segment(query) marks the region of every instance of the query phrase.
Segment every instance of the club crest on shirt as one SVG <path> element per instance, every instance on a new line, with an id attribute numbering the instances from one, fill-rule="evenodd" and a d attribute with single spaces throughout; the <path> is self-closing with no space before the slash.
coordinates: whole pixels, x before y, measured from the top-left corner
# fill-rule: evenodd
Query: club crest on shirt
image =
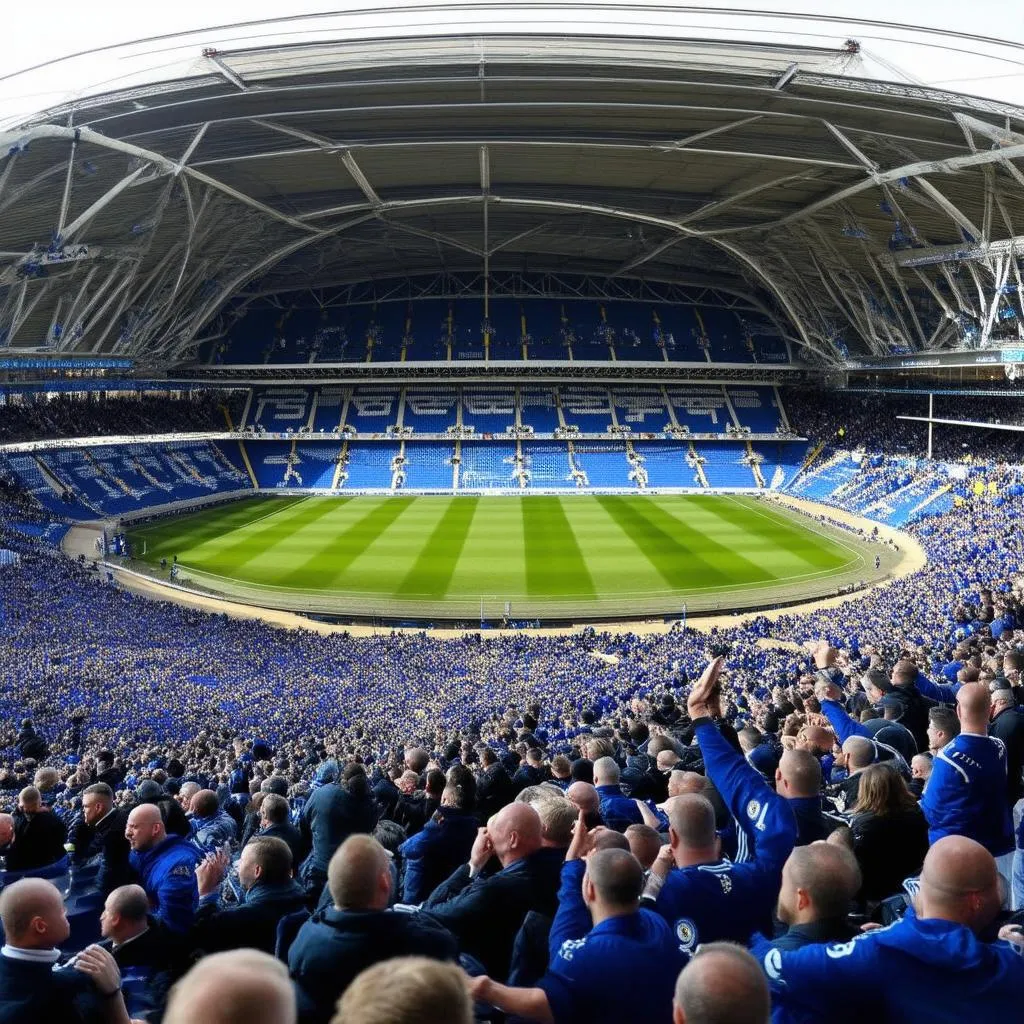
<path id="1" fill-rule="evenodd" d="M 693 952 L 698 942 L 697 931 L 695 924 L 691 919 L 684 918 L 677 921 L 675 928 L 675 932 L 679 945 L 680 951 L 688 954 Z"/>
<path id="2" fill-rule="evenodd" d="M 564 960 L 571 961 L 576 950 L 584 946 L 586 941 L 586 938 L 575 940 L 565 940 L 559 949 L 559 956 Z"/>
<path id="3" fill-rule="evenodd" d="M 748 802 L 746 811 L 748 816 L 751 820 L 756 820 L 761 812 L 762 806 L 761 802 L 755 799 L 753 799 Z"/>

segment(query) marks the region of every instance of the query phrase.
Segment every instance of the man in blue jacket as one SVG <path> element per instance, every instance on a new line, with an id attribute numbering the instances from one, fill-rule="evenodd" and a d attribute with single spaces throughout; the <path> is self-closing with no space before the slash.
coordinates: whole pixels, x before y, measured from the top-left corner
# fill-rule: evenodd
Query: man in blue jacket
<path id="1" fill-rule="evenodd" d="M 929 841 L 933 844 L 946 835 L 963 835 L 976 840 L 997 858 L 1013 852 L 1014 844 L 1012 821 L 1007 793 L 1007 762 L 1005 746 L 1000 739 L 988 735 L 990 697 L 986 685 L 972 682 L 961 687 L 957 694 L 957 713 L 961 727 L 960 735 L 940 749 L 934 758 L 932 771 L 921 805 L 929 824 Z"/>
<path id="2" fill-rule="evenodd" d="M 643 818 L 634 800 L 628 798 L 624 795 L 620 786 L 620 768 L 612 757 L 606 756 L 598 759 L 593 765 L 594 783 L 600 802 L 600 814 L 606 825 L 618 832 L 624 832 L 629 825 L 643 823 Z"/>
<path id="3" fill-rule="evenodd" d="M 401 899 L 404 904 L 420 904 L 461 865 L 467 861 L 477 835 L 477 821 L 473 810 L 464 806 L 468 799 L 461 786 L 449 785 L 443 790 L 440 808 L 419 832 L 404 842 L 399 849 L 404 865 Z"/>
<path id="4" fill-rule="evenodd" d="M 1019 1019 L 1024 980 L 1024 962 L 1007 943 L 986 943 L 977 936 L 990 926 L 999 911 L 1000 895 L 995 860 L 980 844 L 959 835 L 938 840 L 925 859 L 916 906 L 897 924 L 863 933 L 847 943 L 810 945 L 791 952 L 781 951 L 759 937 L 751 949 L 767 975 L 773 994 L 773 1024 L 800 1024 L 827 1019 L 832 1024 L 869 1020 L 881 1024 L 927 1019 L 932 1024 L 958 1024 L 964 1020 L 1007 1021 Z"/>
<path id="5" fill-rule="evenodd" d="M 673 929 L 680 953 L 690 956 L 701 943 L 723 940 L 746 942 L 755 931 L 769 931 L 784 864 L 798 838 L 795 818 L 785 799 L 773 792 L 764 779 L 720 734 L 713 719 L 721 714 L 719 684 L 724 659 L 718 657 L 710 663 L 688 698 L 688 709 L 709 777 L 738 823 L 739 852 L 744 861 L 738 864 L 722 858 L 713 807 L 703 795 L 689 794 L 671 799 L 668 805 L 670 843 L 659 856 L 651 870 L 645 894 Z"/>
<path id="6" fill-rule="evenodd" d="M 678 950 L 669 926 L 657 913 L 638 907 L 643 885 L 643 870 L 633 854 L 621 849 L 602 849 L 580 858 L 593 841 L 596 830 L 589 832 L 579 819 L 561 876 L 558 908 L 549 937 L 550 967 L 534 988 L 513 988 L 484 977 L 474 979 L 471 990 L 475 998 L 516 1016 L 553 1024 L 573 1024 L 578 1021 L 615 1024 L 627 1020 L 667 1020 L 670 1014 L 675 980 L 686 959 Z"/>
<path id="7" fill-rule="evenodd" d="M 187 837 L 167 834 L 159 807 L 153 804 L 141 804 L 132 810 L 129 816 L 125 833 L 131 847 L 130 864 L 138 875 L 150 901 L 154 917 L 174 933 L 185 934 L 192 925 L 198 903 L 198 892 L 195 874 L 198 852 Z"/>

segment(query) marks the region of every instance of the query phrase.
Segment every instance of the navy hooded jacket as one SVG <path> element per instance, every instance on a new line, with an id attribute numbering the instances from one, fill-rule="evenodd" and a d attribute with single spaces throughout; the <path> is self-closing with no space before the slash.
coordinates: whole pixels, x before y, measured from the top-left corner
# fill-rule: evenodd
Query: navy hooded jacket
<path id="1" fill-rule="evenodd" d="M 902 919 L 891 926 L 861 934 L 846 943 L 810 945 L 790 952 L 779 951 L 759 935 L 751 948 L 767 974 L 772 994 L 773 1024 L 807 1024 L 811 1022 L 893 1024 L 925 1020 L 932 1024 L 961 1024 L 965 1021 L 1010 1021 L 1020 1019 L 1024 984 L 1024 961 L 1006 942 L 983 943 L 966 926 L 939 919 L 919 920 L 910 909 Z"/>

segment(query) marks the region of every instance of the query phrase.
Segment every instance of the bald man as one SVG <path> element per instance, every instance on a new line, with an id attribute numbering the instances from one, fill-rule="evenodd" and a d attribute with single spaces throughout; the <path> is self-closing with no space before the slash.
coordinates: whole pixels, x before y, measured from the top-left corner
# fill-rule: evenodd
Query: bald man
<path id="1" fill-rule="evenodd" d="M 724 661 L 718 657 L 711 662 L 689 695 L 687 706 L 708 776 L 737 822 L 739 853 L 747 859 L 731 861 L 722 856 L 712 803 L 705 795 L 690 794 L 673 798 L 665 804 L 669 820 L 669 844 L 651 867 L 645 893 L 673 929 L 681 951 L 690 956 L 700 943 L 726 939 L 745 943 L 755 931 L 769 931 L 784 862 L 793 848 L 797 836 L 795 820 L 785 801 L 770 788 L 762 775 L 724 738 L 714 722 L 720 714 L 719 679 Z"/>
<path id="2" fill-rule="evenodd" d="M 786 800 L 796 819 L 798 830 L 796 845 L 803 846 L 826 838 L 832 829 L 823 817 L 821 800 L 822 774 L 820 761 L 807 750 L 794 749 L 783 752 L 775 772 L 776 792 Z"/>
<path id="3" fill-rule="evenodd" d="M 154 917 L 175 934 L 184 935 L 192 925 L 198 903 L 198 891 L 195 873 L 199 852 L 184 836 L 168 835 L 158 806 L 154 804 L 140 804 L 129 813 L 125 834 L 131 848 L 130 862 L 148 896 Z"/>
<path id="4" fill-rule="evenodd" d="M 198 962 L 171 991 L 164 1024 L 195 1024 L 201 1020 L 204 1024 L 295 1024 L 297 1019 L 295 994 L 283 964 L 266 953 L 246 949 L 209 955 Z"/>
<path id="5" fill-rule="evenodd" d="M 638 905 L 643 887 L 643 868 L 628 850 L 614 849 L 594 850 L 585 860 L 580 856 L 595 838 L 579 823 L 562 870 L 558 912 L 552 925 L 549 942 L 552 955 L 548 970 L 534 988 L 513 988 L 484 977 L 473 978 L 470 989 L 475 999 L 492 1005 L 513 1016 L 542 1021 L 586 1021 L 590 1024 L 618 1024 L 624 1020 L 664 1020 L 671 1003 L 673 982 L 683 960 L 668 924 L 657 914 Z"/>
<path id="6" fill-rule="evenodd" d="M 769 990 L 756 960 L 745 949 L 731 943 L 719 942 L 704 945 L 679 975 L 675 988 L 673 1004 L 673 1024 L 768 1024 L 771 1012 Z"/>
<path id="7" fill-rule="evenodd" d="M 18 799 L 18 806 L 13 816 L 15 828 L 15 841 L 8 857 L 7 869 L 14 871 L 31 871 L 56 864 L 66 858 L 65 844 L 67 833 L 65 825 L 43 802 L 40 792 L 34 785 L 21 790 Z"/>
<path id="8" fill-rule="evenodd" d="M 560 872 L 565 853 L 563 849 L 543 846 L 542 823 L 536 810 L 526 803 L 513 803 L 498 811 L 478 833 L 469 861 L 436 889 L 423 908 L 457 937 L 461 951 L 477 959 L 491 977 L 504 981 L 507 976 L 515 937 L 530 909 L 553 917 L 556 909 Z M 488 870 L 488 863 L 495 857 L 502 868 L 495 872 Z"/>
<path id="9" fill-rule="evenodd" d="M 566 791 L 566 796 L 584 818 L 590 829 L 604 823 L 600 812 L 600 797 L 596 789 L 592 784 L 580 780 L 571 784 Z"/>
<path id="10" fill-rule="evenodd" d="M 1024 962 L 1007 943 L 986 943 L 977 937 L 993 923 L 1001 903 L 995 859 L 983 846 L 963 836 L 949 836 L 938 840 L 925 857 L 915 907 L 893 926 L 859 935 L 854 941 L 834 945 L 812 944 L 791 952 L 780 951 L 759 937 L 751 948 L 767 975 L 773 994 L 776 1021 L 808 1020 L 897 1022 L 926 1020 L 930 1022 L 1007 1021 L 1019 1019 L 1021 994 L 1024 990 Z"/>
<path id="11" fill-rule="evenodd" d="M 453 961 L 458 953 L 454 938 L 427 916 L 389 910 L 393 879 L 388 854 L 380 843 L 368 835 L 357 834 L 344 841 L 329 861 L 327 886 L 333 904 L 303 924 L 288 952 L 288 967 L 299 994 L 300 1011 L 303 1021 L 329 1021 L 335 1003 L 353 979 L 365 968 L 394 956 L 417 955 Z"/>
<path id="12" fill-rule="evenodd" d="M 612 757 L 606 756 L 597 759 L 594 763 L 594 785 L 600 800 L 600 812 L 606 826 L 622 833 L 630 824 L 643 823 L 643 816 L 633 800 L 625 796 L 620 785 L 620 767 Z"/>
<path id="13" fill-rule="evenodd" d="M 794 849 L 784 866 L 776 916 L 787 928 L 786 933 L 772 942 L 778 949 L 789 950 L 813 943 L 846 941 L 854 935 L 846 920 L 852 901 L 861 887 L 861 873 L 854 854 L 846 847 L 819 841 Z"/>
<path id="14" fill-rule="evenodd" d="M 15 1024 L 22 1022 L 82 1024 L 128 1024 L 129 1019 L 120 991 L 120 972 L 109 951 L 92 945 L 77 956 L 74 968 L 53 969 L 60 957 L 59 945 L 69 938 L 70 928 L 61 894 L 52 883 L 39 879 L 24 879 L 7 886 L 0 895 L 0 919 L 3 925 L 5 944 L 0 952 L 0 1019 Z"/>
<path id="15" fill-rule="evenodd" d="M 1014 840 L 1008 793 L 1006 747 L 1000 739 L 988 735 L 990 696 L 988 688 L 982 683 L 968 683 L 957 692 L 957 715 L 960 722 L 960 734 L 935 754 L 931 776 L 921 802 L 929 827 L 929 841 L 933 844 L 944 836 L 963 835 L 980 842 L 995 858 L 1012 855 Z M 1009 879 L 1010 873 L 1007 865 L 1003 873 Z"/>

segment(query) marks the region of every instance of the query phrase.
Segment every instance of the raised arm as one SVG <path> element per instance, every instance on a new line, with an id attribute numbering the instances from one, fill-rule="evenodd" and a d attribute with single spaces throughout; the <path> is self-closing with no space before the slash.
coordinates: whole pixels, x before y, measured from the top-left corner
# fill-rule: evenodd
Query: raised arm
<path id="1" fill-rule="evenodd" d="M 691 694 L 688 707 L 705 763 L 707 776 L 715 785 L 732 814 L 751 842 L 753 854 L 749 859 L 766 872 L 779 871 L 795 845 L 797 831 L 795 819 L 786 801 L 772 790 L 758 771 L 723 738 L 712 719 L 721 710 L 718 679 L 724 661 L 718 657 L 708 667 Z"/>

